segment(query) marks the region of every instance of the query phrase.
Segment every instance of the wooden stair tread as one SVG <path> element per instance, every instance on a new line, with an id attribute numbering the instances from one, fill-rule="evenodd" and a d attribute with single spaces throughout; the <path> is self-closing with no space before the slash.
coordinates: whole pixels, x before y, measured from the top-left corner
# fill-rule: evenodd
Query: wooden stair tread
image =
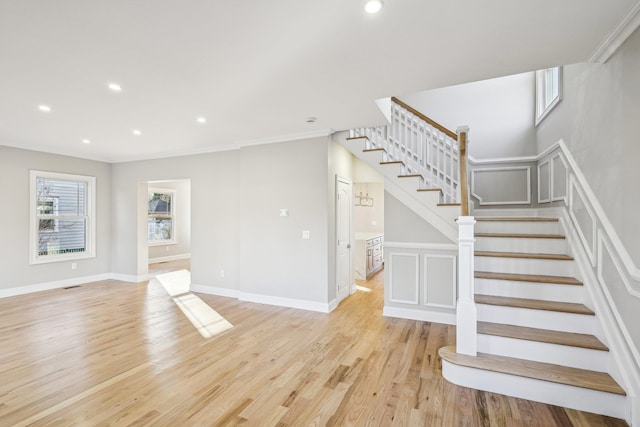
<path id="1" fill-rule="evenodd" d="M 420 174 L 406 174 L 404 175 L 399 175 L 396 177 L 401 178 L 409 178 L 418 177 L 422 177 L 422 175 Z"/>
<path id="2" fill-rule="evenodd" d="M 555 344 L 581 348 L 605 351 L 610 350 L 598 338 L 592 335 L 557 331 L 511 325 L 478 321 L 477 324 L 477 332 L 482 334 L 489 335 Z"/>
<path id="3" fill-rule="evenodd" d="M 562 260 L 571 261 L 575 259 L 569 255 L 559 254 L 553 254 L 531 253 L 507 252 L 479 251 L 475 251 L 475 256 L 490 257 L 515 258 L 535 259 L 556 260 Z"/>
<path id="4" fill-rule="evenodd" d="M 478 221 L 489 221 L 510 222 L 558 222 L 559 220 L 558 218 L 542 217 L 476 217 L 475 220 Z"/>
<path id="5" fill-rule="evenodd" d="M 595 315 L 595 313 L 582 304 L 540 300 L 498 296 L 477 294 L 475 296 L 475 303 L 482 304 L 500 306 L 529 309 L 559 312 L 588 315 Z"/>
<path id="6" fill-rule="evenodd" d="M 346 140 L 351 140 L 364 139 L 368 139 L 368 137 L 366 136 L 358 136 L 354 137 L 347 137 Z"/>
<path id="7" fill-rule="evenodd" d="M 383 161 L 379 163 L 380 165 L 395 164 L 405 164 L 401 161 Z"/>
<path id="8" fill-rule="evenodd" d="M 364 152 L 370 152 L 383 151 L 387 151 L 384 148 L 380 147 L 376 148 L 366 149 L 361 150 Z"/>
<path id="9" fill-rule="evenodd" d="M 435 191 L 442 192 L 442 189 L 440 188 L 420 188 L 416 190 L 419 192 L 428 192 Z"/>
<path id="10" fill-rule="evenodd" d="M 507 233 L 475 233 L 475 237 L 490 237 L 513 238 L 531 238 L 552 239 L 565 239 L 565 235 L 549 234 L 529 234 Z"/>
<path id="11" fill-rule="evenodd" d="M 461 206 L 461 204 L 459 203 L 441 203 L 437 204 L 437 206 Z"/>
<path id="12" fill-rule="evenodd" d="M 476 356 L 463 355 L 455 352 L 455 347 L 447 346 L 439 349 L 439 354 L 441 358 L 451 363 L 463 366 L 540 380 L 610 393 L 626 396 L 626 393 L 608 373 L 593 371 L 545 363 L 481 353 Z"/>
<path id="13" fill-rule="evenodd" d="M 541 283 L 549 283 L 567 285 L 581 286 L 584 284 L 575 278 L 564 276 L 559 276 L 539 275 L 527 274 L 505 273 L 495 272 L 475 271 L 474 276 L 475 278 L 499 280 L 518 281 Z"/>

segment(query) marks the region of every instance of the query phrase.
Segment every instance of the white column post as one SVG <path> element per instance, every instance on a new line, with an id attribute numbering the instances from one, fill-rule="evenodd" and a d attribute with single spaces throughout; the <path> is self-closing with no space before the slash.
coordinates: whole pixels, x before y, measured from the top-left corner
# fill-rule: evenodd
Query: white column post
<path id="1" fill-rule="evenodd" d="M 458 244 L 458 282 L 459 292 L 457 306 L 457 332 L 456 339 L 457 353 L 476 356 L 477 352 L 477 312 L 474 297 L 475 292 L 474 287 L 474 226 L 476 222 L 473 216 L 460 216 L 457 221 L 459 233 Z"/>

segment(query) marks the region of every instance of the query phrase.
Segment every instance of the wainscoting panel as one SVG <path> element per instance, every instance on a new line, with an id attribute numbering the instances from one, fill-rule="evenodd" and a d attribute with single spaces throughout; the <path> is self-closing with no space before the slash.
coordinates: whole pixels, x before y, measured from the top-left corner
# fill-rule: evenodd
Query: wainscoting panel
<path id="1" fill-rule="evenodd" d="M 581 189 L 579 188 L 575 179 L 572 174 L 570 181 L 569 202 L 569 210 L 570 216 L 575 225 L 578 234 L 584 246 L 592 266 L 596 266 L 596 219 L 592 209 L 587 203 L 584 195 Z"/>
<path id="2" fill-rule="evenodd" d="M 456 256 L 452 255 L 437 255 L 425 254 L 423 257 L 423 282 L 422 286 L 423 292 L 423 304 L 427 306 L 450 308 L 456 308 L 456 297 L 457 269 Z"/>
<path id="3" fill-rule="evenodd" d="M 392 302 L 417 305 L 419 302 L 419 258 L 417 253 L 390 253 L 390 284 L 390 301 Z"/>
<path id="4" fill-rule="evenodd" d="M 531 205 L 531 166 L 508 166 L 503 167 L 476 169 L 471 170 L 471 190 L 472 196 L 478 199 L 480 205 Z"/>
<path id="5" fill-rule="evenodd" d="M 551 202 L 551 170 L 550 161 L 546 160 L 538 165 L 538 203 L 547 203 Z"/>
<path id="6" fill-rule="evenodd" d="M 551 201 L 562 201 L 567 202 L 567 191 L 568 175 L 569 171 L 568 166 L 562 154 L 558 153 L 553 157 L 551 159 Z"/>

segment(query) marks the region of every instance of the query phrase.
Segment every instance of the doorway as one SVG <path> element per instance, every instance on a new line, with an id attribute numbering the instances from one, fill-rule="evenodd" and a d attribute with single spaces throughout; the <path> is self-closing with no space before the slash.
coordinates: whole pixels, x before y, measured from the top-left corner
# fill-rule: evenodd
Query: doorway
<path id="1" fill-rule="evenodd" d="M 351 232 L 352 230 L 352 214 L 351 210 L 352 198 L 352 182 L 347 179 L 336 175 L 336 240 L 337 244 L 336 253 L 336 279 L 337 285 L 336 298 L 338 303 L 351 294 L 352 286 L 353 282 L 352 277 Z"/>

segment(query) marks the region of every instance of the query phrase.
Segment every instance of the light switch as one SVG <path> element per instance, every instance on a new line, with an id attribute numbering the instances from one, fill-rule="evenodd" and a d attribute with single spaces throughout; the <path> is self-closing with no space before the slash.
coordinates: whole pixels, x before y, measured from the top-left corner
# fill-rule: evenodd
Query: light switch
<path id="1" fill-rule="evenodd" d="M 302 239 L 306 240 L 310 240 L 310 230 L 303 230 L 302 233 Z"/>

